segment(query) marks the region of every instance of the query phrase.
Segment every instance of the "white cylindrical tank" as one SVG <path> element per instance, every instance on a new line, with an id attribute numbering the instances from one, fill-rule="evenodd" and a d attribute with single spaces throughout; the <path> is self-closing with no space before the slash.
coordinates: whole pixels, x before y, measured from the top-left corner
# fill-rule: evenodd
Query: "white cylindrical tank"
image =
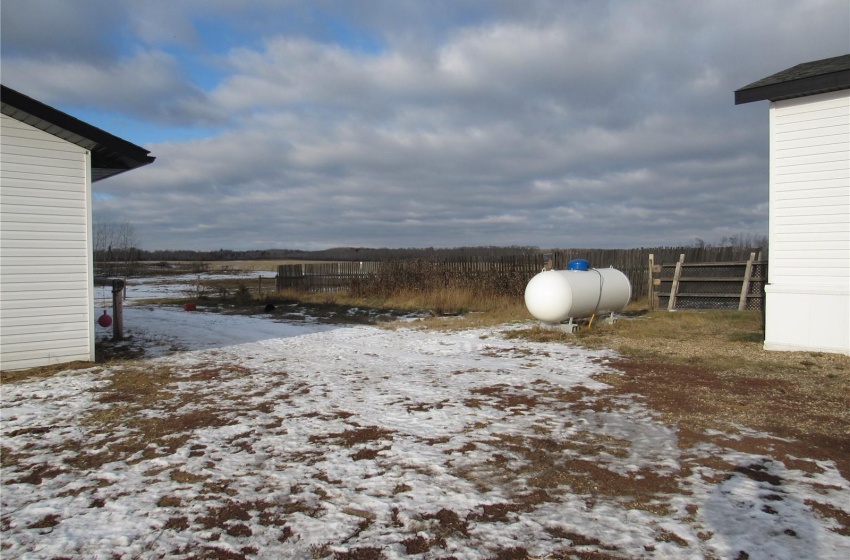
<path id="1" fill-rule="evenodd" d="M 538 320 L 549 323 L 558 323 L 566 319 L 589 316 L 595 313 L 614 312 L 622 310 L 629 302 L 631 295 L 631 286 L 627 276 L 620 271 L 612 268 L 604 269 L 574 270 L 550 270 L 539 273 L 530 280 L 525 291 L 525 301 L 528 311 Z"/>

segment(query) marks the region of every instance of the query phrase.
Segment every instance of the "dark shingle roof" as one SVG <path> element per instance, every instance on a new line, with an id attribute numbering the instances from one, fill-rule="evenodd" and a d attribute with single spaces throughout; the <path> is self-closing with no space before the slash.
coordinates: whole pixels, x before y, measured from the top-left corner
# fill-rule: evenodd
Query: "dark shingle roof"
<path id="1" fill-rule="evenodd" d="M 754 82 L 735 91 L 735 104 L 739 104 L 763 100 L 775 101 L 785 99 L 850 88 L 850 54 L 800 64 Z"/>
<path id="2" fill-rule="evenodd" d="M 3 114 L 91 151 L 92 182 L 100 180 L 153 162 L 155 158 L 149 155 L 149 151 L 16 91 L 6 86 L 0 85 L 0 109 Z"/>

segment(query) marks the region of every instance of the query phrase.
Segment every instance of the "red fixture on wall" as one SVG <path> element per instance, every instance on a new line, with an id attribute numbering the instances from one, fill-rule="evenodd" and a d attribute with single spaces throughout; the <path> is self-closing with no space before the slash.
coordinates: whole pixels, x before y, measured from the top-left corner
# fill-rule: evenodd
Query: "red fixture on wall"
<path id="1" fill-rule="evenodd" d="M 110 317 L 105 309 L 103 315 L 98 318 L 97 323 L 102 327 L 107 327 L 111 326 L 113 321 L 111 315 Z"/>

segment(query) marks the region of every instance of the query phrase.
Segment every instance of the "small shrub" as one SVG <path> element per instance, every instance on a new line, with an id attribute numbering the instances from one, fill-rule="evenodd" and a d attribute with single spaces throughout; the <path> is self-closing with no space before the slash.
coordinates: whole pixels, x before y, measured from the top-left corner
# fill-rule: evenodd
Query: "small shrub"
<path id="1" fill-rule="evenodd" d="M 234 299 L 237 304 L 242 305 L 247 305 L 253 302 L 253 297 L 250 292 L 250 291 L 246 285 L 242 283 L 240 283 L 234 295 Z"/>

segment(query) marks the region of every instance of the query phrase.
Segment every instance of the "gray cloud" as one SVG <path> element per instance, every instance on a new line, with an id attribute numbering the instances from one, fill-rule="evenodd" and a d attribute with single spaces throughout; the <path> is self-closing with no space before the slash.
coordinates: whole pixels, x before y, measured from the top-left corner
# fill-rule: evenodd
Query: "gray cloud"
<path id="1" fill-rule="evenodd" d="M 112 27 L 129 30 L 134 48 L 105 57 L 91 48 L 112 39 L 106 31 L 97 32 L 88 47 L 55 56 L 56 45 L 33 47 L 36 27 L 3 40 L 3 70 L 22 91 L 48 102 L 83 103 L 169 125 L 221 127 L 213 137 L 174 142 L 163 127 L 162 141 L 147 146 L 158 159 L 153 165 L 97 184 L 96 213 L 134 223 L 146 248 L 320 248 L 337 245 L 398 246 L 518 245 L 623 247 L 677 243 L 767 230 L 767 105 L 733 106 L 732 90 L 791 65 L 847 51 L 847 5 L 843 0 L 673 3 L 665 2 L 376 2 L 356 11 L 348 2 L 243 3 L 221 0 L 203 3 L 205 24 L 196 17 L 198 3 L 151 2 L 140 10 L 119 10 Z M 217 74 L 210 84 L 193 82 L 188 60 Z M 214 47 L 209 44 L 209 21 L 233 34 Z"/>
<path id="2" fill-rule="evenodd" d="M 138 52 L 120 61 L 103 64 L 83 59 L 68 61 L 49 59 L 43 60 L 13 59 L 4 63 L 4 75 L 11 76 L 10 85 L 25 90 L 27 94 L 40 100 L 116 112 L 152 122 L 177 125 L 201 125 L 218 124 L 226 120 L 225 114 L 206 103 L 202 92 L 185 81 L 176 58 L 160 51 Z"/>
<path id="3" fill-rule="evenodd" d="M 2 52 L 4 69 L 10 57 L 19 57 L 31 60 L 43 58 L 66 61 L 82 58 L 94 61 L 108 60 L 115 46 L 115 34 L 120 32 L 120 27 L 127 17 L 126 10 L 128 5 L 108 0 L 80 0 L 73 2 L 57 2 L 53 0 L 28 0 L 23 2 L 4 2 L 0 8 L 0 27 L 2 31 Z"/>

